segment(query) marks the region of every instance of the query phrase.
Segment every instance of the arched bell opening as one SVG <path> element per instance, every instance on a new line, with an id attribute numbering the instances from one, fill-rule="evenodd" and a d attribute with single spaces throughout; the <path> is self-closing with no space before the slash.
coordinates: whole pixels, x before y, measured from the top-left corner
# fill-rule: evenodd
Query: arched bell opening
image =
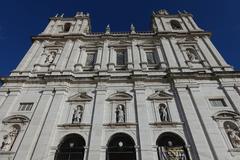
<path id="1" fill-rule="evenodd" d="M 160 135 L 157 140 L 156 144 L 158 147 L 158 154 L 159 160 L 170 160 L 174 159 L 181 160 L 189 160 L 189 157 L 185 142 L 184 141 L 181 137 L 176 134 L 168 132 Z"/>
<path id="2" fill-rule="evenodd" d="M 106 160 L 136 160 L 136 156 L 135 143 L 133 139 L 128 135 L 124 133 L 118 133 L 114 135 L 110 138 L 110 139 L 107 145 L 106 156 Z"/>
<path id="3" fill-rule="evenodd" d="M 55 160 L 83 160 L 84 158 L 84 154 L 85 148 L 84 148 L 86 144 L 84 138 L 81 136 L 77 134 L 70 134 L 66 136 L 65 136 L 62 141 L 59 145 L 57 151 L 55 155 Z"/>

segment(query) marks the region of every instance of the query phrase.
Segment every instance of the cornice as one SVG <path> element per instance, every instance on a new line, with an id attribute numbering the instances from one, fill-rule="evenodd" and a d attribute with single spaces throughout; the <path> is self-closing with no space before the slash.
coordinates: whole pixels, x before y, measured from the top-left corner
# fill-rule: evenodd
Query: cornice
<path id="1" fill-rule="evenodd" d="M 79 83 L 90 83 L 94 84 L 98 82 L 107 82 L 118 83 L 119 81 L 124 82 L 133 82 L 137 81 L 152 82 L 168 82 L 180 79 L 184 79 L 205 80 L 203 79 L 210 80 L 217 80 L 227 78 L 240 78 L 240 71 L 231 71 L 215 72 L 211 73 L 199 72 L 181 72 L 175 73 L 168 71 L 161 75 L 149 75 L 145 72 L 138 71 L 137 73 L 133 72 L 120 76 L 117 74 L 110 73 L 102 75 L 97 73 L 94 75 L 90 76 L 86 75 L 82 75 L 82 77 L 80 77 L 76 74 L 68 75 L 41 75 L 33 77 L 25 76 L 17 76 L 1 77 L 0 80 L 4 83 L 29 83 L 46 84 L 50 82 L 56 82 Z"/>
<path id="2" fill-rule="evenodd" d="M 145 39 L 158 38 L 158 39 L 162 37 L 177 37 L 182 38 L 188 36 L 200 36 L 198 37 L 205 36 L 211 36 L 211 34 L 210 32 L 200 31 L 196 31 L 194 32 L 186 32 L 182 33 L 176 32 L 160 32 L 156 33 L 152 32 L 135 32 L 137 33 L 133 35 L 128 32 L 111 32 L 111 33 L 107 35 L 103 33 L 91 33 L 85 34 L 77 33 L 61 35 L 41 34 L 36 36 L 32 36 L 32 41 L 39 40 L 55 40 L 74 39 L 93 40 L 113 40 L 130 39 Z"/>

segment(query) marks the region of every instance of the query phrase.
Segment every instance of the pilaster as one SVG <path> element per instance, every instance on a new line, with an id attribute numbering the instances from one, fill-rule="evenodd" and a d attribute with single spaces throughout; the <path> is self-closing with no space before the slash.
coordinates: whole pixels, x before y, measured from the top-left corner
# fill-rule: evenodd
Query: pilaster
<path id="1" fill-rule="evenodd" d="M 92 114 L 93 118 L 92 119 L 92 126 L 89 139 L 90 141 L 88 157 L 89 160 L 96 160 L 100 158 L 102 148 L 100 147 L 103 145 L 102 142 L 103 130 L 102 130 L 104 118 L 104 107 L 106 96 L 106 86 L 103 84 L 98 84 L 98 86 L 96 90 L 96 94 L 95 98 L 94 107 Z"/>
<path id="2" fill-rule="evenodd" d="M 33 153 L 33 155 L 31 159 L 43 159 L 46 157 L 48 157 L 48 151 L 51 150 L 51 142 L 53 141 L 52 137 L 54 137 L 54 136 L 56 128 L 52 126 L 57 126 L 57 120 L 58 120 L 60 115 L 57 113 L 61 113 L 60 112 L 65 105 L 64 105 L 67 98 L 66 99 L 67 90 L 64 88 L 60 89 L 59 87 L 58 89 L 56 89 L 54 98 L 53 99 L 50 107 L 45 119 L 41 130 L 37 139 L 38 139 L 36 144 L 35 145 L 35 149 Z"/>
<path id="3" fill-rule="evenodd" d="M 72 50 L 73 45 L 73 41 L 69 39 L 68 41 L 67 39 L 67 41 L 62 52 L 59 60 L 57 64 L 56 69 L 62 71 L 64 68 L 65 70 L 66 64 L 67 62 L 70 54 Z"/>
<path id="4" fill-rule="evenodd" d="M 154 155 L 153 156 L 154 153 L 152 149 L 152 136 L 150 127 L 149 123 L 147 106 L 146 105 L 146 98 L 145 93 L 144 82 L 135 82 L 134 92 L 135 96 L 135 107 L 137 119 L 138 128 L 137 129 L 137 136 L 139 140 L 140 141 L 135 143 L 140 146 L 140 150 L 138 157 L 139 155 L 139 160 L 148 160 L 153 159 Z"/>
<path id="5" fill-rule="evenodd" d="M 32 117 L 31 116 L 31 121 L 29 125 L 28 123 L 28 128 L 25 133 L 24 138 L 23 136 L 24 139 L 19 146 L 18 150 L 15 155 L 14 160 L 21 160 L 23 159 L 28 160 L 32 160 L 32 157 L 34 153 L 36 145 L 37 144 L 39 140 L 39 135 L 40 137 L 43 127 L 43 126 L 46 121 L 47 116 L 49 112 L 49 110 L 52 104 L 52 100 L 54 97 L 54 95 L 53 90 L 48 89 L 43 91 L 42 91 L 41 95 L 40 95 L 38 103 Z"/>
<path id="6" fill-rule="evenodd" d="M 80 55 L 80 44 L 81 44 L 80 40 L 76 40 L 73 47 L 71 54 L 69 58 L 69 60 L 67 64 L 67 68 L 65 69 L 72 71 L 74 70 L 74 65 L 77 64 L 79 53 Z"/>
<path id="7" fill-rule="evenodd" d="M 147 65 L 147 61 L 146 54 L 142 46 L 138 46 L 139 48 L 140 55 L 141 61 L 140 63 L 143 70 L 147 70 L 148 69 Z"/>
<path id="8" fill-rule="evenodd" d="M 95 71 L 96 70 L 100 70 L 101 66 L 101 62 L 102 58 L 103 48 L 102 47 L 98 47 L 96 58 L 96 62 L 94 66 Z"/>

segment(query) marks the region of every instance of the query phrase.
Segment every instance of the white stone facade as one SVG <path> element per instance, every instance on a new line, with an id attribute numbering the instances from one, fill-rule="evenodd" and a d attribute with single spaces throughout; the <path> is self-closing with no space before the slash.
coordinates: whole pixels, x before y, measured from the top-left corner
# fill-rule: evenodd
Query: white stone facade
<path id="1" fill-rule="evenodd" d="M 67 18 L 60 16 L 52 17 L 45 30 L 39 35 L 32 37 L 33 44 L 21 62 L 9 77 L 1 78 L 3 84 L 0 90 L 0 160 L 84 160 L 178 160 L 240 160 L 240 74 L 229 65 L 225 61 L 210 40 L 210 33 L 200 29 L 194 21 L 191 14 L 185 12 L 172 15 L 165 10 L 161 10 L 152 14 L 152 30 L 147 32 L 137 32 L 132 24 L 129 32 L 116 33 L 111 31 L 109 25 L 104 33 L 97 33 L 91 32 L 90 20 L 89 15 L 81 12 L 77 13 L 75 17 Z"/>

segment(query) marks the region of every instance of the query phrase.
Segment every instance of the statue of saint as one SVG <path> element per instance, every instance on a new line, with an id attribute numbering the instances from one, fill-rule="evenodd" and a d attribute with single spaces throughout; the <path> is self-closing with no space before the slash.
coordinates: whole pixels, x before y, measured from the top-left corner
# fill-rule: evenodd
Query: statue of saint
<path id="1" fill-rule="evenodd" d="M 56 53 L 54 52 L 50 52 L 47 56 L 45 60 L 45 64 L 52 64 L 54 62 L 56 55 Z"/>
<path id="2" fill-rule="evenodd" d="M 116 122 L 119 123 L 125 122 L 125 117 L 124 106 L 122 105 L 118 105 L 116 112 Z"/>
<path id="3" fill-rule="evenodd" d="M 239 131 L 235 130 L 230 127 L 230 125 L 227 125 L 226 130 L 226 131 L 228 135 L 229 139 L 231 142 L 234 148 L 240 148 L 240 135 Z"/>
<path id="4" fill-rule="evenodd" d="M 15 140 L 19 132 L 19 130 L 15 127 L 13 126 L 11 130 L 8 134 L 3 136 L 3 141 L 0 148 L 1 151 L 10 151 Z"/>
<path id="5" fill-rule="evenodd" d="M 195 52 L 195 50 L 191 49 L 187 49 L 186 51 L 188 52 L 186 53 L 188 57 L 189 61 L 192 61 L 190 62 L 195 61 L 199 60 Z"/>
<path id="6" fill-rule="evenodd" d="M 72 123 L 80 123 L 82 118 L 83 112 L 83 110 L 81 106 L 77 106 L 74 110 L 72 121 Z"/>
<path id="7" fill-rule="evenodd" d="M 167 109 L 167 106 L 164 104 L 160 104 L 159 107 L 160 118 L 162 122 L 166 122 L 169 121 L 169 117 Z"/>

